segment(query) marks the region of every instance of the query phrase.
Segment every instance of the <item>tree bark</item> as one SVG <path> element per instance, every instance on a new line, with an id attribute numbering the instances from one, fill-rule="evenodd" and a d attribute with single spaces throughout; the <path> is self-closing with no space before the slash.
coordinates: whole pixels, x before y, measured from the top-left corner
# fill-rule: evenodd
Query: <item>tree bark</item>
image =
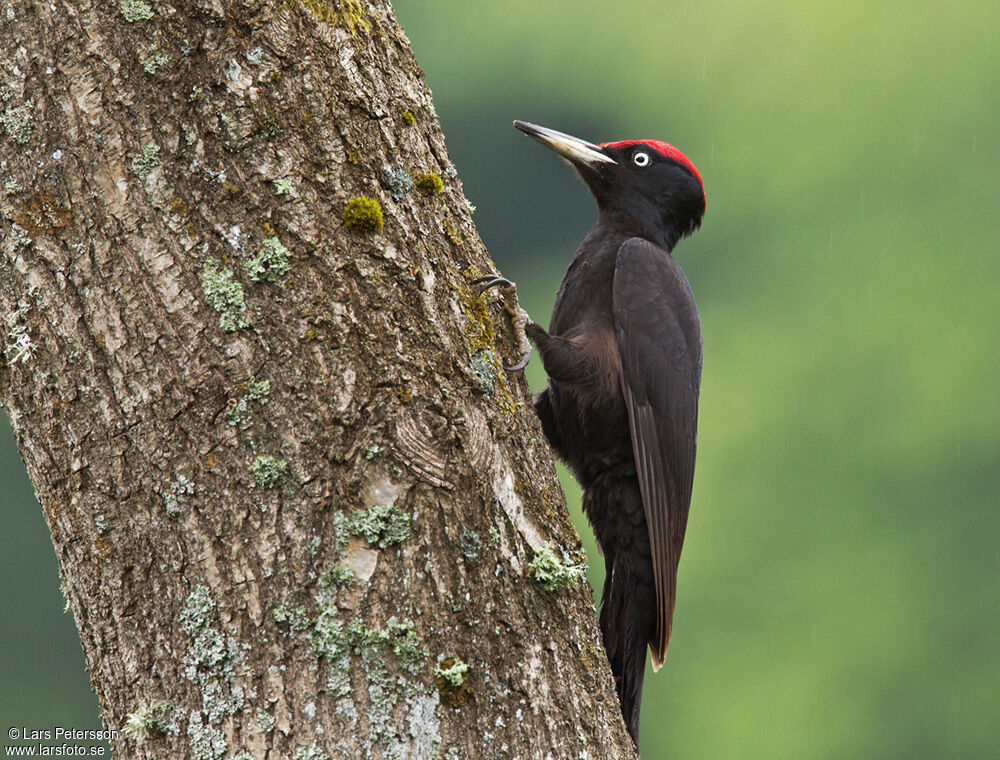
<path id="1" fill-rule="evenodd" d="M 620 717 L 586 585 L 572 566 L 581 555 L 523 379 L 501 370 L 517 351 L 496 297 L 480 298 L 470 281 L 492 270 L 446 150 L 429 92 L 387 0 L 15 2 L 1 18 L 0 81 L 2 210 L 0 394 L 48 523 L 106 728 L 123 731 L 113 743 L 118 758 L 625 758 L 634 754 Z"/>

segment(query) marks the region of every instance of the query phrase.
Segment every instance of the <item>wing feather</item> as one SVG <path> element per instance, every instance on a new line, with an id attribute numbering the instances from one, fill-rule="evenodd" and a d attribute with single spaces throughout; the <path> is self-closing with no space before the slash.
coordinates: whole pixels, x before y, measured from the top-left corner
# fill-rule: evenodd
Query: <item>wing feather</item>
<path id="1" fill-rule="evenodd" d="M 670 637 L 675 596 L 677 568 L 685 532 L 692 488 L 696 443 L 697 409 L 702 357 L 700 326 L 691 289 L 680 268 L 665 250 L 641 238 L 630 238 L 618 250 L 613 289 L 616 335 L 622 366 L 621 386 L 628 417 L 638 478 L 649 535 L 657 603 L 657 626 L 655 640 L 650 642 L 654 670 L 661 667 Z"/>

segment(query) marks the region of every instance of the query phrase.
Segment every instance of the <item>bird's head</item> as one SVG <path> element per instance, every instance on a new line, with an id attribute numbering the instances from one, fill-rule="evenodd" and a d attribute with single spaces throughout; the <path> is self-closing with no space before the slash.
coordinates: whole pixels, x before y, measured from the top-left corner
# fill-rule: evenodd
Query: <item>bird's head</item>
<path id="1" fill-rule="evenodd" d="M 679 239 L 695 231 L 700 225 L 706 206 L 706 197 L 700 175 L 690 160 L 672 145 L 654 140 L 632 140 L 594 144 L 560 132 L 521 121 L 515 121 L 514 126 L 558 153 L 574 166 L 596 199 L 601 215 L 617 226 L 623 226 L 628 233 L 645 237 L 672 249 Z"/>

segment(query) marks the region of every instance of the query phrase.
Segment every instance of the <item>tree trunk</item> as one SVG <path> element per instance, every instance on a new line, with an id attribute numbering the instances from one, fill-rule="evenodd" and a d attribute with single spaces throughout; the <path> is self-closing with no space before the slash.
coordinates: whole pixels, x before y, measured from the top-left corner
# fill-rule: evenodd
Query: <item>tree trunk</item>
<path id="1" fill-rule="evenodd" d="M 573 564 L 581 555 L 523 379 L 504 375 L 502 364 L 517 359 L 509 324 L 494 296 L 484 301 L 469 281 L 492 270 L 446 150 L 429 93 L 387 0 L 49 2 L 14 0 L 0 19 L 0 153 L 2 254 L 0 395 L 46 516 L 106 727 L 123 732 L 113 742 L 117 757 L 198 758 L 620 758 L 634 756 L 619 713 L 586 586 Z"/>

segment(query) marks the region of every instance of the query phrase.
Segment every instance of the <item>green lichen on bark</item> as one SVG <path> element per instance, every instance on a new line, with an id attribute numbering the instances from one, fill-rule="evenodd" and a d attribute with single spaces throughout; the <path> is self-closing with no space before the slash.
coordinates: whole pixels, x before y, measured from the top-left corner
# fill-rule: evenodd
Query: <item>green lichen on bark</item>
<path id="1" fill-rule="evenodd" d="M 419 672 L 421 664 L 429 655 L 411 620 L 398 620 L 395 616 L 389 619 L 384 629 L 368 627 L 361 620 L 353 619 L 345 626 L 335 605 L 331 602 L 322 608 L 312 628 L 312 641 L 314 651 L 318 657 L 323 658 L 336 667 L 343 667 L 345 658 L 352 653 L 361 657 L 367 662 L 385 662 L 381 655 L 382 648 L 387 648 L 404 668 L 413 673 Z"/>
<path id="2" fill-rule="evenodd" d="M 440 744 L 440 722 L 436 714 L 438 697 L 412 678 L 423 672 L 427 666 L 428 653 L 410 620 L 389 619 L 384 628 L 370 627 L 357 618 L 345 624 L 340 620 L 336 605 L 331 603 L 322 610 L 311 633 L 314 650 L 327 669 L 327 688 L 336 700 L 336 713 L 343 721 L 366 733 L 364 758 L 387 757 L 433 757 L 431 750 Z M 417 750 L 416 756 L 405 752 L 404 747 L 412 742 Z M 399 720 L 400 708 L 406 711 L 403 725 Z M 403 671 L 393 676 L 393 663 Z M 357 688 L 364 688 L 359 698 Z"/>
<path id="3" fill-rule="evenodd" d="M 351 532 L 361 536 L 369 543 L 383 549 L 394 544 L 400 543 L 408 538 L 410 534 L 410 517 L 393 505 L 377 505 L 367 510 L 356 510 L 351 521 Z"/>
<path id="4" fill-rule="evenodd" d="M 459 707 L 467 701 L 472 693 L 467 678 L 469 666 L 458 657 L 440 657 L 434 672 L 434 682 L 440 696 L 441 702 L 450 707 Z"/>
<path id="5" fill-rule="evenodd" d="M 340 619 L 339 612 L 335 604 L 331 603 L 320 610 L 319 614 L 314 624 L 311 639 L 314 652 L 319 658 L 324 658 L 336 666 L 346 654 L 346 642 L 343 623 Z"/>
<path id="6" fill-rule="evenodd" d="M 177 517 L 181 514 L 183 505 L 187 496 L 194 494 L 195 490 L 194 483 L 187 478 L 183 474 L 178 474 L 175 479 L 171 482 L 167 490 L 162 494 L 165 510 L 168 516 L 173 517 Z"/>
<path id="7" fill-rule="evenodd" d="M 154 12 L 151 6 L 142 0 L 122 0 L 120 3 L 120 11 L 125 20 L 131 23 L 148 20 L 153 17 Z"/>
<path id="8" fill-rule="evenodd" d="M 322 575 L 320 581 L 323 587 L 346 588 L 352 585 L 354 581 L 354 574 L 352 570 L 338 565 Z"/>
<path id="9" fill-rule="evenodd" d="M 314 744 L 307 746 L 300 746 L 293 756 L 293 760 L 330 760 L 329 755 L 321 750 Z"/>
<path id="10" fill-rule="evenodd" d="M 246 260 L 244 265 L 247 276 L 252 280 L 258 282 L 273 282 L 287 273 L 291 267 L 288 261 L 290 254 L 289 250 L 274 236 L 265 238 L 260 248 L 253 256 Z"/>
<path id="11" fill-rule="evenodd" d="M 238 384 L 237 388 L 238 396 L 230 398 L 225 415 L 228 425 L 245 428 L 250 420 L 251 412 L 251 401 L 261 405 L 267 404 L 270 391 L 270 381 L 258 381 L 252 376 L 246 381 Z"/>
<path id="12" fill-rule="evenodd" d="M 482 546 L 482 540 L 478 533 L 464 527 L 459 537 L 459 544 L 463 554 L 466 558 L 475 559 L 479 556 Z"/>
<path id="13" fill-rule="evenodd" d="M 277 721 L 275 717 L 263 709 L 257 709 L 255 716 L 256 722 L 265 733 L 270 733 L 274 730 Z"/>
<path id="14" fill-rule="evenodd" d="M 484 391 L 489 393 L 493 392 L 497 378 L 497 373 L 496 369 L 499 363 L 495 354 L 491 349 L 480 349 L 475 353 L 470 361 L 469 369 L 481 384 Z"/>
<path id="15" fill-rule="evenodd" d="M 244 382 L 239 384 L 238 390 L 250 400 L 263 405 L 267 403 L 267 399 L 270 393 L 270 383 L 268 380 L 258 381 L 252 376 Z"/>
<path id="16" fill-rule="evenodd" d="M 182 628 L 188 639 L 182 660 L 184 678 L 196 685 L 201 698 L 201 709 L 189 712 L 187 733 L 192 754 L 201 760 L 212 760 L 223 755 L 227 748 L 221 732 L 213 727 L 243 708 L 245 700 L 244 688 L 236 682 L 244 665 L 246 648 L 232 636 L 225 634 L 216 627 L 216 603 L 206 586 L 197 586 L 187 597 L 179 617 Z"/>
<path id="17" fill-rule="evenodd" d="M 429 655 L 415 629 L 412 620 L 398 620 L 394 615 L 387 623 L 387 629 L 389 633 L 389 643 L 397 660 L 413 672 L 419 672 L 419 665 Z"/>
<path id="18" fill-rule="evenodd" d="M 469 666 L 458 657 L 444 659 L 435 669 L 434 674 L 435 678 L 441 678 L 451 686 L 456 688 L 461 687 L 464 683 Z"/>
<path id="19" fill-rule="evenodd" d="M 385 168 L 384 174 L 389 187 L 392 198 L 397 201 L 402 200 L 406 193 L 414 187 L 414 182 L 408 171 L 405 167 L 398 167 L 394 169 Z"/>
<path id="20" fill-rule="evenodd" d="M 233 332 L 248 326 L 249 324 L 242 285 L 236 280 L 232 270 L 221 266 L 220 262 L 214 258 L 209 258 L 201 270 L 202 289 L 209 306 L 219 313 L 219 327 L 226 332 Z"/>
<path id="21" fill-rule="evenodd" d="M 4 110 L 0 118 L 0 122 L 12 140 L 19 144 L 25 144 L 30 141 L 33 131 L 34 120 L 31 111 L 27 106 L 12 106 Z"/>
<path id="22" fill-rule="evenodd" d="M 160 701 L 149 705 L 144 705 L 128 715 L 122 733 L 140 745 L 152 737 L 168 734 L 178 734 L 178 728 L 175 721 L 175 708 L 168 703 Z"/>
<path id="23" fill-rule="evenodd" d="M 142 153 L 134 156 L 131 161 L 131 166 L 133 171 L 140 180 L 144 181 L 159 162 L 159 157 L 160 146 L 154 142 L 144 145 Z"/>
<path id="24" fill-rule="evenodd" d="M 258 485 L 266 489 L 270 489 L 276 487 L 285 477 L 287 470 L 287 462 L 278 459 L 271 455 L 256 456 L 250 467 L 252 473 Z"/>
<path id="25" fill-rule="evenodd" d="M 280 605 L 273 610 L 272 616 L 275 621 L 281 624 L 287 624 L 289 628 L 292 632 L 297 632 L 305 630 L 309 628 L 312 622 L 307 609 L 304 605 L 300 605 L 293 607 L 288 607 L 285 605 Z"/>
<path id="26" fill-rule="evenodd" d="M 528 575 L 547 592 L 553 592 L 585 577 L 586 565 L 582 563 L 578 564 L 564 561 L 556 552 L 553 543 L 548 543 L 535 552 L 534 557 L 528 567 Z"/>
<path id="27" fill-rule="evenodd" d="M 196 760 L 217 760 L 225 755 L 227 749 L 227 745 L 221 731 L 209 725 L 205 724 L 200 713 L 194 710 L 189 718 L 187 734 L 192 755 Z"/>
<path id="28" fill-rule="evenodd" d="M 160 52 L 156 52 L 144 59 L 141 63 L 144 70 L 151 75 L 154 74 L 167 64 L 169 61 L 168 57 L 164 54 Z"/>

